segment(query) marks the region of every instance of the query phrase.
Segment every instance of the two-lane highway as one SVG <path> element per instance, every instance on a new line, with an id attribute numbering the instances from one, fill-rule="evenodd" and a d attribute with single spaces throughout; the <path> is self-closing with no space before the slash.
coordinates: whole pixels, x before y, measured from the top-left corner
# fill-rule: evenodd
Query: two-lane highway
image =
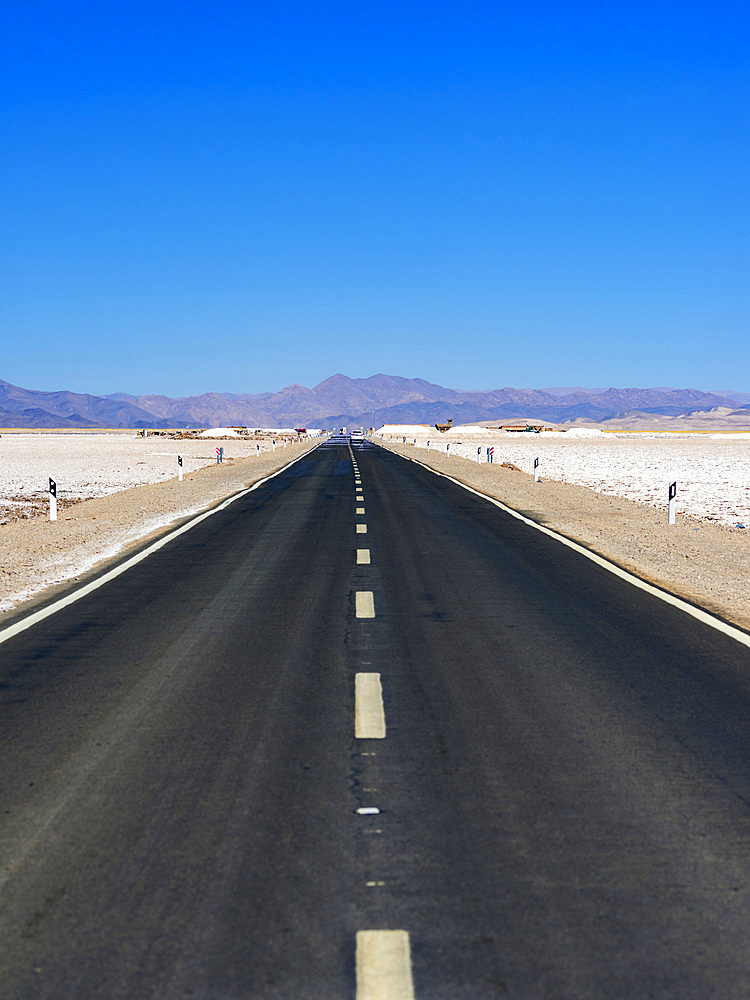
<path id="1" fill-rule="evenodd" d="M 747 647 L 641 591 L 455 484 L 379 448 L 333 440 L 188 531 L 101 588 L 0 645 L 0 993 L 4 1000 L 326 998 L 449 1000 L 628 998 L 745 998 L 750 992 L 750 658 Z"/>

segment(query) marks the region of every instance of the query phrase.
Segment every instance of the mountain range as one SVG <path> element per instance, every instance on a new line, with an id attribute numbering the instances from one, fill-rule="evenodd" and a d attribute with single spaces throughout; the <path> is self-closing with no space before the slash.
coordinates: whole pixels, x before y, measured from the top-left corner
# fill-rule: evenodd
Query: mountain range
<path id="1" fill-rule="evenodd" d="M 482 391 L 454 390 L 421 379 L 379 374 L 366 378 L 352 378 L 338 373 L 310 389 L 294 383 L 277 392 L 254 394 L 212 393 L 180 398 L 157 395 L 135 396 L 124 392 L 101 396 L 63 391 L 49 392 L 25 389 L 0 380 L 0 427 L 17 428 L 143 428 L 176 428 L 220 426 L 285 427 L 379 426 L 385 423 L 436 423 L 452 418 L 454 424 L 530 418 L 563 424 L 600 422 L 642 414 L 673 417 L 724 408 L 729 415 L 750 416 L 750 393 L 709 392 L 693 389 L 655 388 L 594 389 L 574 388 L 526 389 L 505 388 Z"/>

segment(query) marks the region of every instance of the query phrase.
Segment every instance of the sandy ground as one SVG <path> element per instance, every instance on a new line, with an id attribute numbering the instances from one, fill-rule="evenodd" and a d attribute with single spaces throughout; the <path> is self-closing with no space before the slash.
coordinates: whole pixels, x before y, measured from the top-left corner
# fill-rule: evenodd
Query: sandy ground
<path id="1" fill-rule="evenodd" d="M 666 507 L 653 507 L 627 499 L 598 493 L 586 487 L 548 480 L 534 483 L 532 474 L 503 468 L 499 465 L 478 465 L 470 460 L 407 445 L 385 443 L 384 447 L 446 473 L 609 559 L 639 576 L 750 631 L 750 531 L 695 520 L 678 514 L 675 525 L 668 527 Z"/>
<path id="2" fill-rule="evenodd" d="M 49 522 L 47 515 L 0 524 L 0 624 L 6 612 L 47 596 L 68 580 L 80 578 L 95 566 L 101 566 L 146 539 L 157 536 L 177 521 L 203 510 L 250 485 L 315 447 L 317 442 L 309 441 L 255 457 L 228 459 L 221 465 L 213 464 L 185 474 L 182 484 L 175 478 L 127 489 L 105 496 L 59 506 L 57 522 Z"/>

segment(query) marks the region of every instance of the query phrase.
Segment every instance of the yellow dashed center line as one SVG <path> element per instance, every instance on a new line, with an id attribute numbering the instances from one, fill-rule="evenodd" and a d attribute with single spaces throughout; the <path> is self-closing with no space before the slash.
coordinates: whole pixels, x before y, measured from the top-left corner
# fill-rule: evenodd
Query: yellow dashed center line
<path id="1" fill-rule="evenodd" d="M 374 600 L 373 593 L 368 591 L 356 591 L 356 617 L 359 619 L 375 617 Z"/>
<path id="2" fill-rule="evenodd" d="M 414 1000 L 409 934 L 402 930 L 363 930 L 356 934 L 356 1000 Z"/>
<path id="3" fill-rule="evenodd" d="M 355 678 L 355 738 L 360 739 L 384 739 L 386 735 L 386 723 L 382 696 L 381 675 L 377 673 L 356 673 Z"/>

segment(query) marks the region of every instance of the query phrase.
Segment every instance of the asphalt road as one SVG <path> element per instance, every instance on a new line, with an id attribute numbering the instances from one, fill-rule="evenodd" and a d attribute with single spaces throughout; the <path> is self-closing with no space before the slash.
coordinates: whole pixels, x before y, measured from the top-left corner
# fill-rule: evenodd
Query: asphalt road
<path id="1" fill-rule="evenodd" d="M 731 1000 L 750 997 L 750 663 L 749 649 L 632 586 L 454 484 L 380 449 L 331 442 L 192 529 L 104 587 L 0 645 L 0 990 L 3 1000 L 267 1000 L 406 1000 L 413 985 L 415 1000 L 620 1000 Z M 355 675 L 380 674 L 385 738 L 355 735 Z M 367 953 L 361 931 L 403 931 Z"/>

